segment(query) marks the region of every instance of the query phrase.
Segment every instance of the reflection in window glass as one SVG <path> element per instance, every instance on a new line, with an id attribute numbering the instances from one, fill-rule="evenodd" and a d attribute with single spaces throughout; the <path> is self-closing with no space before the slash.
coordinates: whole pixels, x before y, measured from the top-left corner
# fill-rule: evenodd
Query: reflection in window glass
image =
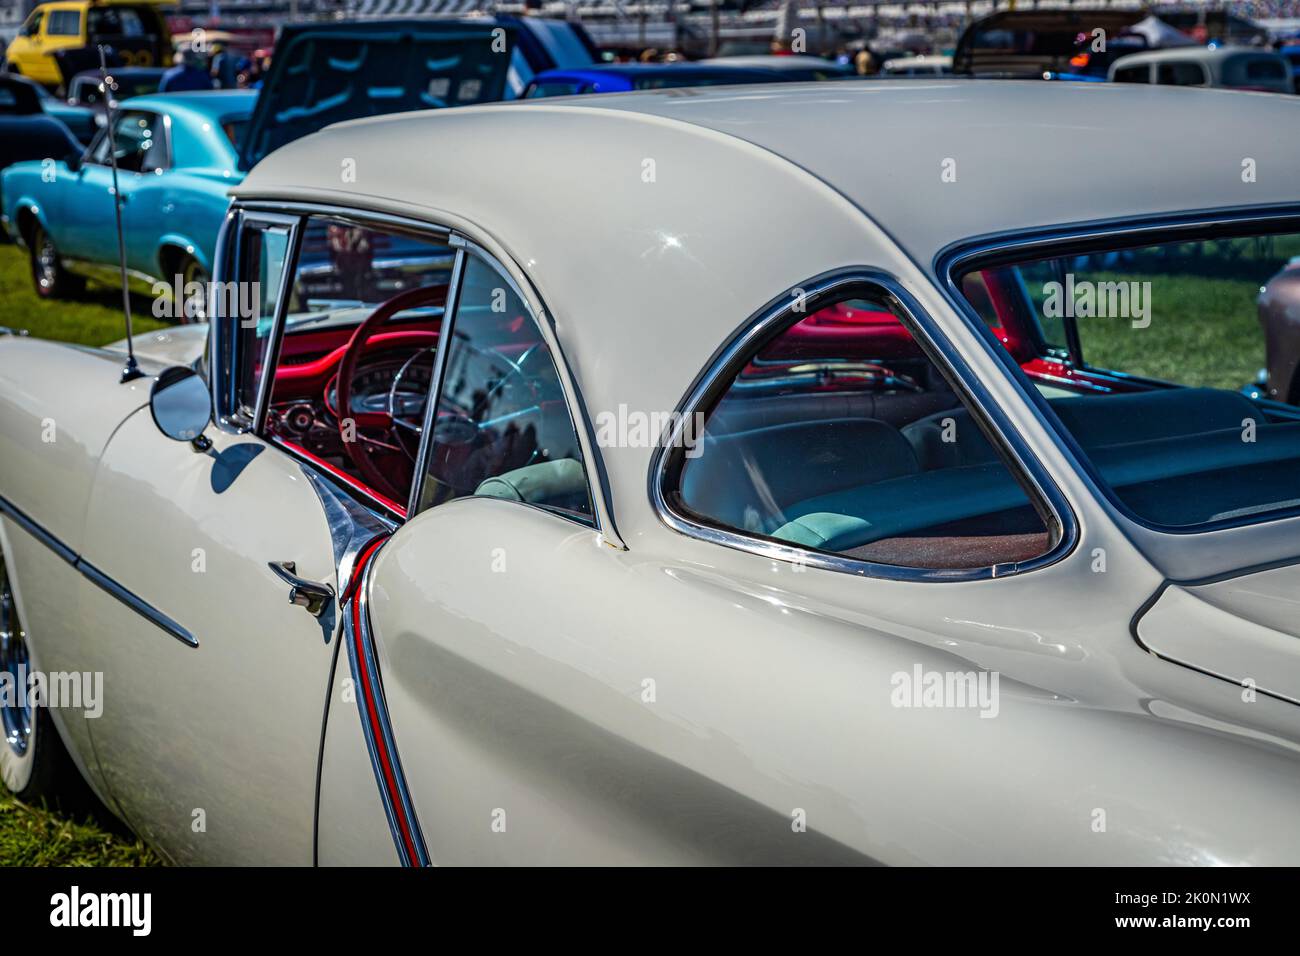
<path id="1" fill-rule="evenodd" d="M 339 218 L 310 217 L 303 223 L 271 389 L 264 432 L 282 445 L 308 455 L 336 477 L 400 514 L 407 506 L 419 451 L 434 364 L 456 252 L 440 237 L 393 231 Z M 267 295 L 266 307 L 273 307 L 275 297 Z"/>
<path id="2" fill-rule="evenodd" d="M 750 536 L 881 564 L 940 570 L 975 569 L 1030 560 L 1048 551 L 1053 541 L 1040 515 L 948 381 L 910 333 L 892 299 L 873 291 L 871 295 L 831 302 L 791 326 L 750 356 L 708 412 L 702 437 L 675 453 L 667 485 L 674 505 L 704 523 Z"/>
<path id="3" fill-rule="evenodd" d="M 47 35 L 68 37 L 80 35 L 80 12 L 76 10 L 52 10 L 50 16 L 46 31 Z"/>
<path id="4" fill-rule="evenodd" d="M 979 270 L 985 287 L 1000 292 L 992 298 L 1002 324 L 1002 340 L 1117 497 L 1136 515 L 1158 525 L 1186 528 L 1300 508 L 1300 324 L 1300 235 L 1249 235 L 1131 247 L 1119 246 Z"/>
<path id="5" fill-rule="evenodd" d="M 258 394 L 265 366 L 267 348 L 270 342 L 291 232 L 287 226 L 270 226 L 248 223 L 240 236 L 241 275 L 256 282 L 256 298 L 251 284 L 239 286 L 235 291 L 236 301 L 227 302 L 220 313 L 225 315 L 238 314 L 242 341 L 239 349 L 238 404 L 240 413 L 251 421 L 255 412 Z"/>
<path id="6" fill-rule="evenodd" d="M 420 508 L 471 495 L 503 498 L 542 506 L 587 521 L 592 511 L 581 451 L 553 359 L 526 305 L 493 267 L 473 255 L 466 262 L 436 413 Z"/>

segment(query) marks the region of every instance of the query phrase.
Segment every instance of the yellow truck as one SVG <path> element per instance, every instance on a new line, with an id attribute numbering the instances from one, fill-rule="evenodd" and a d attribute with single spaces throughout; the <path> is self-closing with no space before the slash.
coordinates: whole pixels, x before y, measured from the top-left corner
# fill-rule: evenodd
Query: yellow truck
<path id="1" fill-rule="evenodd" d="M 166 9 L 175 5 L 175 0 L 56 0 L 39 4 L 31 13 L 6 50 L 8 69 L 49 87 L 63 86 L 78 71 L 98 66 L 97 46 L 103 44 L 115 59 L 115 65 L 134 66 L 166 66 L 171 64 L 172 45 L 165 18 Z"/>

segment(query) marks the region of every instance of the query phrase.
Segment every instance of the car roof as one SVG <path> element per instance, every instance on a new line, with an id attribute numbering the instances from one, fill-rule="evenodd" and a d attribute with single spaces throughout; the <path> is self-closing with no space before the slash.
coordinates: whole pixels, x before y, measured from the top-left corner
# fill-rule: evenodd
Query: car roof
<path id="1" fill-rule="evenodd" d="M 1300 141 L 1294 100 L 1274 95 L 1150 86 L 936 78 L 932 80 L 867 80 L 832 84 L 804 83 L 636 92 L 609 97 L 538 101 L 399 114 L 338 124 L 273 154 L 257 167 L 242 188 L 282 182 L 336 187 L 338 171 L 303 159 L 348 148 L 365 155 L 425 155 L 433 137 L 455 139 L 452 155 L 472 164 L 476 155 L 507 151 L 521 157 L 538 147 L 565 153 L 573 172 L 569 187 L 574 205 L 587 206 L 583 169 L 599 162 L 601 138 L 632 126 L 651 152 L 656 130 L 671 122 L 732 139 L 737 163 L 755 161 L 742 142 L 788 162 L 788 176 L 810 175 L 845 197 L 888 231 L 905 251 L 924 259 L 962 238 L 1013 229 L 1180 210 L 1296 201 L 1295 183 L 1300 181 Z M 388 196 L 419 202 L 432 196 L 425 164 L 407 161 L 383 189 Z M 533 140 L 519 138 L 518 112 L 549 112 L 554 132 L 537 131 Z M 1216 135 L 1209 143 L 1196 138 L 1203 126 L 1207 96 L 1234 97 L 1216 108 Z M 1246 155 L 1271 172 L 1243 191 L 1239 168 Z M 941 183 L 941 163 L 954 159 L 956 181 Z M 461 125 L 475 128 L 473 143 L 457 137 Z M 617 203 L 609 202 L 600 214 L 616 222 Z M 457 165 L 450 162 L 444 174 L 457 180 Z M 1196 149 L 1170 147 L 1195 138 Z"/>
<path id="2" fill-rule="evenodd" d="M 250 115 L 257 100 L 257 90 L 212 90 L 169 93 L 155 93 L 123 99 L 119 104 L 119 109 L 141 109 L 165 112 L 174 116 L 187 116 L 203 120 L 240 114 Z"/>
<path id="3" fill-rule="evenodd" d="M 729 66 L 745 68 L 785 69 L 795 70 L 816 69 L 846 70 L 847 68 L 833 61 L 816 56 L 797 54 L 788 55 L 770 54 L 754 54 L 748 55 L 729 56 L 708 58 L 696 61 L 699 65 L 720 66 Z"/>
<path id="4" fill-rule="evenodd" d="M 314 202 L 432 220 L 465 231 L 516 269 L 516 278 L 551 310 L 558 338 L 590 408 L 673 409 L 709 356 L 752 315 L 821 272 L 855 266 L 885 269 L 929 296 L 937 253 L 959 240 L 1011 231 L 1217 207 L 1294 203 L 1300 175 L 1300 136 L 1294 99 L 1275 95 L 1134 85 L 962 80 L 936 78 L 698 88 L 463 107 L 364 119 L 332 126 L 270 153 L 233 192 L 240 198 Z M 1257 161 L 1257 181 L 1242 183 L 1243 157 Z M 1214 137 L 1204 138 L 1204 116 L 1216 116 Z M 639 365 L 617 356 L 648 356 L 656 359 Z M 356 173 L 345 180 L 338 171 L 345 160 Z"/>
<path id="5" fill-rule="evenodd" d="M 739 72 L 750 74 L 764 71 L 760 68 L 716 62 L 705 63 L 701 62 L 680 61 L 672 63 L 605 63 L 579 67 L 550 69 L 537 74 L 536 79 L 546 79 L 564 76 L 595 76 L 614 75 L 632 77 L 692 73 L 724 75 Z"/>
<path id="6" fill-rule="evenodd" d="M 110 75 L 135 76 L 147 75 L 152 76 L 159 76 L 167 70 L 163 67 L 117 66 L 109 68 Z M 101 71 L 97 68 L 80 71 L 73 75 L 73 79 L 88 77 L 99 78 Z"/>
<path id="7" fill-rule="evenodd" d="M 1119 58 L 1114 62 L 1125 66 L 1156 62 L 1196 60 L 1201 61 L 1220 61 L 1242 54 L 1249 54 L 1272 58 L 1277 55 L 1271 51 L 1245 45 L 1229 45 L 1217 47 L 1204 47 L 1190 46 L 1132 53 Z"/>

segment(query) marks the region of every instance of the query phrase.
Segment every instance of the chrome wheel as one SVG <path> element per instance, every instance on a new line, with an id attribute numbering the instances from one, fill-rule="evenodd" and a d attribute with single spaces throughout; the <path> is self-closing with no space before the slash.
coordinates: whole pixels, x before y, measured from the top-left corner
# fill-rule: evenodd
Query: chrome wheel
<path id="1" fill-rule="evenodd" d="M 9 685 L 0 687 L 0 728 L 3 732 L 6 746 L 19 758 L 25 757 L 32 744 L 34 713 L 27 692 L 29 661 L 25 635 L 14 599 L 4 560 L 0 556 L 0 676 L 0 683 Z"/>

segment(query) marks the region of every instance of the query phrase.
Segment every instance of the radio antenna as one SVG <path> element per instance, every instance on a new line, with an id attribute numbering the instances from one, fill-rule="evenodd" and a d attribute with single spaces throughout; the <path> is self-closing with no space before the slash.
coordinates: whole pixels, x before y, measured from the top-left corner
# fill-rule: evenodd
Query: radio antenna
<path id="1" fill-rule="evenodd" d="M 124 236 L 122 221 L 122 198 L 119 186 L 115 138 L 115 105 L 110 78 L 107 69 L 105 47 L 99 43 L 100 72 L 106 110 L 106 127 L 112 176 L 112 185 L 119 257 L 120 276 L 127 336 L 127 362 L 121 373 L 120 383 L 125 383 L 144 377 L 144 373 L 139 369 L 133 346 L 133 326 L 127 272 Z"/>

